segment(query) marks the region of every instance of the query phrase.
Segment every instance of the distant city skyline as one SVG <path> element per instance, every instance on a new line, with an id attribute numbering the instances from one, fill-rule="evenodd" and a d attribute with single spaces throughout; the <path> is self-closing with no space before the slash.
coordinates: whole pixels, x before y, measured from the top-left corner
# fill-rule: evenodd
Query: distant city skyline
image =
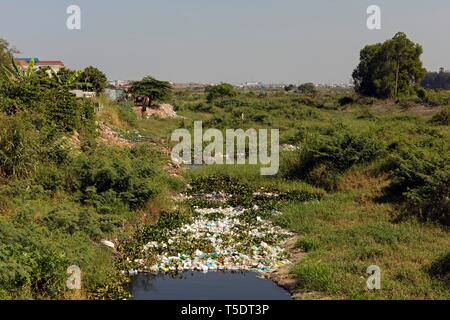
<path id="1" fill-rule="evenodd" d="M 147 75 L 177 83 L 229 82 L 235 84 L 250 82 L 297 84 L 307 82 L 328 84 L 349 82 L 353 70 L 358 63 L 360 49 L 366 45 L 386 40 L 399 31 L 405 32 L 410 39 L 421 44 L 424 48 L 422 60 L 428 70 L 435 71 L 442 67 L 450 69 L 450 42 L 443 39 L 443 32 L 450 29 L 450 2 L 446 0 L 434 0 L 430 1 L 408 0 L 389 1 L 385 0 L 346 0 L 340 1 L 324 0 L 310 1 L 288 0 L 260 0 L 256 2 L 232 0 L 224 1 L 215 0 L 127 1 L 48 0 L 34 1 L 18 0 L 12 1 L 0 0 L 0 36 L 21 51 L 23 57 L 38 57 L 44 60 L 62 60 L 68 68 L 79 69 L 92 65 L 104 71 L 110 80 L 137 80 Z M 81 30 L 68 30 L 66 26 L 66 8 L 73 3 L 81 7 Z M 366 27 L 367 7 L 374 4 L 381 8 L 382 30 L 371 30 Z"/>

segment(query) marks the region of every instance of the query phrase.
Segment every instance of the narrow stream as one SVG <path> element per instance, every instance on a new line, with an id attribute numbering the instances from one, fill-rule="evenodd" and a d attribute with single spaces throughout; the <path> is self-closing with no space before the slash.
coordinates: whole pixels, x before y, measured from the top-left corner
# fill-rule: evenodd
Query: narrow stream
<path id="1" fill-rule="evenodd" d="M 289 293 L 269 280 L 259 278 L 255 272 L 210 272 L 206 273 L 196 272 L 185 272 L 177 275 L 173 274 L 163 274 L 155 275 L 142 273 L 131 277 L 130 290 L 134 300 L 291 300 Z"/>
<path id="2" fill-rule="evenodd" d="M 164 230 L 158 237 L 142 246 L 142 255 L 151 254 L 156 258 L 149 266 L 144 258 L 130 261 L 139 267 L 129 271 L 131 281 L 129 290 L 135 300 L 291 300 L 289 293 L 263 276 L 291 262 L 283 246 L 292 234 L 271 222 L 267 213 L 254 204 L 253 208 L 247 208 L 232 206 L 228 203 L 232 195 L 214 192 L 209 194 L 197 194 L 194 199 L 209 202 L 214 201 L 223 205 L 213 207 L 194 207 L 195 214 L 192 220 L 177 228 Z M 254 197 L 263 197 L 264 202 L 274 196 L 254 193 Z M 177 201 L 188 201 L 194 197 L 182 194 Z"/>

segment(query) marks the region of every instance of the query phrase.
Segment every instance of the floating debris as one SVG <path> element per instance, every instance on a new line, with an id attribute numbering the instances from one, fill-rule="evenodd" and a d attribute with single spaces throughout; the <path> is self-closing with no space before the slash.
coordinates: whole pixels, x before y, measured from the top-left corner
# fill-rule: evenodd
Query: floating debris
<path id="1" fill-rule="evenodd" d="M 293 234 L 254 214 L 260 208 L 256 205 L 251 209 L 236 207 L 202 208 L 194 207 L 195 216 L 192 222 L 173 230 L 167 230 L 167 240 L 158 242 L 154 241 L 149 242 L 143 246 L 142 252 L 151 254 L 156 257 L 152 265 L 147 266 L 145 260 L 139 259 L 133 261 L 147 272 L 157 273 L 162 272 L 166 273 L 171 272 L 196 271 L 205 272 L 221 270 L 232 271 L 255 271 L 263 274 L 276 269 L 288 263 L 287 254 L 283 248 L 286 242 Z M 214 200 L 218 198 L 228 198 L 227 195 L 216 193 L 201 196 L 203 199 Z"/>
<path id="2" fill-rule="evenodd" d="M 112 242 L 108 240 L 104 239 L 100 241 L 101 244 L 114 250 L 116 249 L 115 244 Z"/>

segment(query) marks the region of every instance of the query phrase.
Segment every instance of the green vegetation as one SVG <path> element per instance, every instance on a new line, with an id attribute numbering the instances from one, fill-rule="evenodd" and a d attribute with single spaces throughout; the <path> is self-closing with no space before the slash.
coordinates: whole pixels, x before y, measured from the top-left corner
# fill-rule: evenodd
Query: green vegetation
<path id="1" fill-rule="evenodd" d="M 194 197 L 203 192 L 223 192 L 233 196 L 226 199 L 226 205 L 239 206 L 249 209 L 248 215 L 240 219 L 252 219 L 259 215 L 297 233 L 297 248 L 305 253 L 291 268 L 291 274 L 297 281 L 296 298 L 402 299 L 449 299 L 450 195 L 449 101 L 447 92 L 418 89 L 422 68 L 417 61 L 422 49 L 399 34 L 385 44 L 366 47 L 356 74 L 358 94 L 348 89 L 315 88 L 306 84 L 297 89 L 241 91 L 226 84 L 208 88 L 205 92 L 183 91 L 170 94 L 170 84 L 147 77 L 133 85 L 131 92 L 173 104 L 180 117 L 172 119 L 142 119 L 135 114 L 131 103 L 113 103 L 101 95 L 93 100 L 77 99 L 69 93 L 79 80 L 80 72 L 63 71 L 56 77 L 49 77 L 43 72 L 18 72 L 12 64 L 0 82 L 0 299 L 119 299 L 127 296 L 125 288 L 126 280 L 120 272 L 140 265 L 134 261 L 143 257 L 142 246 L 148 242 L 165 240 L 169 232 L 194 218 L 193 206 L 220 206 L 224 204 Z M 280 172 L 276 176 L 262 177 L 258 166 L 204 166 L 186 170 L 170 167 L 168 155 L 171 134 L 177 127 L 192 130 L 194 120 L 202 120 L 204 128 L 256 128 L 279 128 L 282 147 Z M 82 271 L 83 290 L 76 294 L 65 287 L 67 267 L 78 264 Z M 376 264 L 382 269 L 382 291 L 368 291 L 366 287 L 366 267 Z M 119 143 L 97 135 L 106 126 L 118 135 Z M 183 203 L 174 202 L 172 195 L 182 190 L 195 198 Z M 115 251 L 100 244 L 104 238 L 116 243 Z M 156 257 L 150 253 L 143 258 L 149 265 Z M 100 103 L 104 108 L 96 113 L 95 104 Z"/>
<path id="2" fill-rule="evenodd" d="M 95 67 L 89 66 L 81 72 L 78 78 L 78 83 L 81 90 L 88 91 L 93 91 L 99 94 L 107 87 L 107 78 L 105 74 L 101 71 Z"/>
<path id="3" fill-rule="evenodd" d="M 303 94 L 307 94 L 314 95 L 318 92 L 317 91 L 314 84 L 312 83 L 306 83 L 304 84 L 303 84 L 298 87 L 298 91 Z"/>
<path id="4" fill-rule="evenodd" d="M 156 80 L 156 79 L 150 76 L 145 76 L 141 81 L 137 81 L 133 83 L 129 91 L 136 96 L 144 96 L 150 98 L 150 105 L 154 101 L 167 99 L 171 93 L 171 86 L 169 82 Z"/>
<path id="5" fill-rule="evenodd" d="M 435 89 L 450 90 L 450 73 L 449 71 L 445 71 L 444 68 L 439 68 L 441 69 L 437 72 L 428 72 L 425 76 L 421 83 L 421 84 L 424 88 Z"/>
<path id="6" fill-rule="evenodd" d="M 448 107 L 443 109 L 434 115 L 431 120 L 431 123 L 438 125 L 441 125 L 446 126 L 450 125 L 450 108 Z"/>
<path id="7" fill-rule="evenodd" d="M 213 101 L 218 100 L 222 101 L 226 98 L 230 98 L 234 96 L 235 96 L 236 93 L 233 86 L 229 84 L 225 83 L 221 83 L 221 84 L 214 86 L 210 86 L 206 88 L 206 92 L 207 96 L 206 98 L 208 103 L 212 103 Z"/>
<path id="8" fill-rule="evenodd" d="M 202 119 L 207 126 L 222 128 L 248 128 L 271 127 L 280 128 L 281 142 L 296 145 L 300 150 L 281 153 L 282 164 L 278 176 L 264 178 L 258 175 L 258 167 L 246 166 L 207 166 L 187 172 L 187 176 L 193 189 L 204 191 L 225 191 L 238 197 L 237 203 L 245 206 L 264 203 L 264 210 L 279 210 L 283 214 L 274 219 L 277 223 L 298 233 L 299 237 L 297 247 L 308 254 L 292 267 L 292 276 L 296 278 L 298 298 L 405 299 L 450 299 L 448 285 L 445 255 L 450 245 L 448 229 L 449 210 L 448 203 L 449 192 L 448 185 L 450 151 L 448 126 L 445 121 L 447 108 L 426 106 L 413 99 L 411 107 L 400 105 L 391 100 L 359 97 L 346 90 L 321 89 L 313 96 L 294 91 L 238 92 L 223 109 L 224 102 L 209 102 L 210 112 L 194 108 L 206 98 L 199 94 L 185 92 L 177 94 L 173 99 L 179 114 L 194 119 Z M 259 201 L 251 193 L 256 190 L 279 193 L 285 193 L 289 187 L 309 197 L 285 197 L 280 201 Z M 366 268 L 374 264 L 380 266 L 383 275 L 381 291 L 368 291 L 366 287 Z M 190 121 L 184 120 L 185 127 L 191 128 Z M 203 206 L 202 202 L 196 200 L 195 205 Z"/>
<path id="9" fill-rule="evenodd" d="M 14 50 L 11 48 L 10 47 L 9 43 L 5 40 L 0 38 L 0 70 L 2 70 L 5 66 L 8 67 L 9 67 L 11 63 L 11 59 L 10 56 L 13 52 Z"/>
<path id="10" fill-rule="evenodd" d="M 364 95 L 382 98 L 396 98 L 402 95 L 411 95 L 419 88 L 421 80 L 425 74 L 425 70 L 422 66 L 420 59 L 423 50 L 421 46 L 412 42 L 404 33 L 398 33 L 391 39 L 381 44 L 369 45 L 364 48 L 360 54 L 360 63 L 354 72 L 353 76 L 355 83 L 356 91 Z"/>
<path id="11" fill-rule="evenodd" d="M 288 178 L 300 178 L 305 180 L 312 184 L 331 190 L 336 189 L 339 175 L 356 165 L 368 163 L 375 160 L 383 153 L 384 149 L 383 143 L 378 141 L 369 134 L 356 134 L 347 129 L 330 129 L 330 130 L 324 134 L 313 135 L 304 144 L 296 162 L 291 164 L 286 174 Z"/>
<path id="12" fill-rule="evenodd" d="M 1 299 L 86 299 L 116 299 L 129 296 L 124 287 L 126 280 L 120 273 L 121 259 L 114 258 L 112 251 L 100 244 L 100 239 L 126 239 L 129 234 L 124 229 L 125 224 L 133 225 L 138 224 L 135 213 L 145 209 L 150 202 L 158 200 L 163 203 L 172 188 L 179 188 L 179 183 L 168 177 L 162 169 L 166 158 L 152 146 L 137 144 L 130 149 L 105 145 L 97 143 L 95 105 L 93 101 L 76 98 L 69 93 L 70 81 L 62 81 L 57 77 L 48 78 L 43 72 L 30 72 L 23 74 L 11 75 L 0 80 L 0 293 Z M 83 291 L 75 293 L 66 287 L 67 267 L 78 264 L 82 271 Z"/>

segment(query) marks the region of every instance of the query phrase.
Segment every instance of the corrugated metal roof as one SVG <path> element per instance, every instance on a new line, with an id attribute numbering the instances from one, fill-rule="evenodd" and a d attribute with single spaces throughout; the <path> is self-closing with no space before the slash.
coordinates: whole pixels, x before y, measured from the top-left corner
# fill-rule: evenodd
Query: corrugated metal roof
<path id="1" fill-rule="evenodd" d="M 37 64 L 35 65 L 60 65 L 64 66 L 64 63 L 61 61 L 40 61 L 35 63 Z"/>
<path id="2" fill-rule="evenodd" d="M 30 60 L 34 60 L 35 62 L 39 62 L 39 59 L 37 58 L 16 58 L 16 61 L 24 61 L 28 63 L 32 61 Z"/>

